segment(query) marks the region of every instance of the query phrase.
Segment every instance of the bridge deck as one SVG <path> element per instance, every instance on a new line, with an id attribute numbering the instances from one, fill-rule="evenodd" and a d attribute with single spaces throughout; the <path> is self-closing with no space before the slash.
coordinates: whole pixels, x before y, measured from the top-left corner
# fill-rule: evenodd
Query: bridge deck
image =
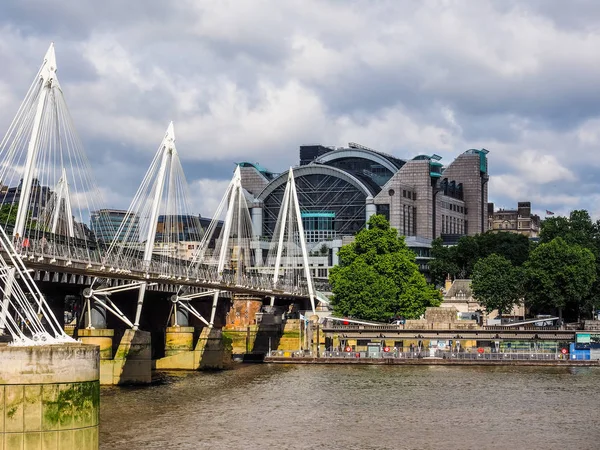
<path id="1" fill-rule="evenodd" d="M 217 290 L 221 290 L 233 293 L 254 295 L 263 297 L 274 296 L 278 298 L 299 299 L 305 299 L 309 296 L 300 287 L 294 291 L 269 288 L 269 277 L 262 274 L 254 274 L 237 277 L 235 273 L 227 274 L 218 282 L 215 270 L 211 267 L 200 267 L 192 273 L 186 266 L 169 267 L 165 268 L 151 263 L 145 271 L 140 268 L 142 261 L 131 262 L 129 270 L 112 267 L 107 263 L 72 258 L 60 256 L 52 256 L 28 249 L 29 251 L 19 254 L 28 269 L 77 275 L 94 278 L 127 280 L 170 285 L 174 286 L 188 286 L 194 288 Z M 169 269 L 173 269 L 171 275 L 167 275 Z M 241 277 L 241 283 L 235 283 Z"/>

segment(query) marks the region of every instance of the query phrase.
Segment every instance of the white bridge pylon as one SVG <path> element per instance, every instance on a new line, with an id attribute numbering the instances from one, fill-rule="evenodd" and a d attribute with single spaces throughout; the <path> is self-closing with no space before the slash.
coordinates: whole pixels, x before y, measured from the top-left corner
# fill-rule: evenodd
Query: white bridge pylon
<path id="1" fill-rule="evenodd" d="M 299 286 L 302 282 L 302 274 L 304 276 L 313 313 L 315 313 L 315 291 L 309 265 L 308 255 L 299 201 L 292 168 L 290 167 L 286 186 L 282 200 L 282 205 L 278 217 L 268 255 L 266 265 L 269 270 L 273 270 L 272 283 L 275 290 L 283 284 L 289 286 Z"/>
<path id="2" fill-rule="evenodd" d="M 196 246 L 200 241 L 201 230 L 198 216 L 191 214 L 188 187 L 175 144 L 174 126 L 171 121 L 148 170 L 107 252 L 106 263 L 115 265 L 108 270 L 117 273 L 130 271 L 134 264 L 141 264 L 140 270 L 145 271 L 147 279 L 150 269 L 166 280 L 174 278 L 169 272 L 181 264 L 187 269 L 189 261 L 177 253 L 181 242 L 193 242 Z M 106 308 L 133 329 L 138 329 L 148 282 L 142 281 L 110 288 L 92 289 L 86 293 L 88 303 L 92 299 Z M 126 318 L 113 302 L 100 300 L 99 295 L 106 296 L 117 291 L 139 289 L 135 317 L 133 322 Z"/>
<path id="3" fill-rule="evenodd" d="M 91 175 L 91 169 L 67 107 L 62 88 L 58 80 L 54 47 L 51 43 L 42 63 L 0 145 L 0 176 L 1 184 L 0 203 L 4 218 L 0 224 L 8 235 L 12 235 L 16 251 L 20 256 L 33 259 L 35 252 L 39 262 L 56 263 L 55 256 L 59 256 L 67 267 L 74 258 L 89 264 L 94 256 L 95 239 L 88 225 L 93 211 L 98 210 L 102 197 Z M 18 271 L 13 267 L 8 269 L 2 307 L 6 314 L 14 280 Z M 6 328 L 5 320 L 0 316 L 0 335 Z M 110 228 L 111 224 L 106 222 L 105 227 Z"/>
<path id="4" fill-rule="evenodd" d="M 43 239 L 46 246 L 66 258 L 92 261 L 91 249 L 97 247 L 90 225 L 92 212 L 100 209 L 103 204 L 102 196 L 93 178 L 91 168 L 69 112 L 58 77 L 54 47 L 51 43 L 44 60 L 0 145 L 0 179 L 3 185 L 0 203 L 5 213 L 2 225 L 8 233 L 22 240 L 27 240 L 31 247 Z M 106 221 L 103 226 L 110 229 L 111 223 Z"/>
<path id="5" fill-rule="evenodd" d="M 240 167 L 236 166 L 233 176 L 207 230 L 204 235 L 190 266 L 190 273 L 197 273 L 199 265 L 207 265 L 214 270 L 214 283 L 230 282 L 234 284 L 242 284 L 243 279 L 247 278 L 249 269 L 255 266 L 256 260 L 256 254 L 251 245 L 252 237 L 252 222 L 247 198 L 242 183 Z M 209 327 L 213 327 L 220 290 L 216 290 L 213 294 L 213 299 Z M 209 248 L 214 242 L 214 249 Z"/>

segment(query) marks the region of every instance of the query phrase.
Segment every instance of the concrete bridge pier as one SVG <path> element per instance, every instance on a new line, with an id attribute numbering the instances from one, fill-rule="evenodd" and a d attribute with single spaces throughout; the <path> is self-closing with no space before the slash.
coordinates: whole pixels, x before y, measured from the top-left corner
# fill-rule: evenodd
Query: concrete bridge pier
<path id="1" fill-rule="evenodd" d="M 90 298 L 90 308 L 84 310 L 84 323 L 86 328 L 78 330 L 78 338 L 85 344 L 95 345 L 99 346 L 101 360 L 112 360 L 113 356 L 113 346 L 114 330 L 107 328 L 107 312 L 105 307 L 94 300 Z M 83 303 L 85 307 L 86 302 Z"/>
<path id="2" fill-rule="evenodd" d="M 183 308 L 179 307 L 177 307 L 175 313 L 176 311 L 176 321 L 172 324 L 175 326 L 180 326 L 185 327 L 189 326 L 189 311 Z"/>
<path id="3" fill-rule="evenodd" d="M 78 331 L 78 336 L 84 344 L 98 345 L 100 356 L 100 383 L 104 385 L 147 384 L 151 382 L 152 367 L 151 352 L 151 336 L 149 332 L 140 330 L 126 329 L 113 356 L 113 343 L 115 331 L 107 328 L 107 312 L 104 306 L 90 299 L 90 309 L 85 311 L 86 316 L 84 320 L 87 327 Z"/>
<path id="4" fill-rule="evenodd" d="M 172 317 L 171 324 L 166 330 L 165 343 L 165 356 L 169 357 L 180 353 L 192 351 L 194 346 L 194 327 L 189 327 L 189 312 L 183 308 L 179 307 L 175 307 L 175 311 Z"/>
<path id="5" fill-rule="evenodd" d="M 194 347 L 193 343 L 194 341 L 194 327 L 176 325 L 176 326 L 167 327 L 166 331 L 165 350 L 165 356 L 169 357 L 180 353 L 193 351 Z"/>
<path id="6" fill-rule="evenodd" d="M 218 370 L 228 368 L 231 360 L 231 348 L 225 341 L 221 329 L 206 327 L 202 329 L 195 346 L 193 344 L 194 327 L 175 326 L 167 328 L 165 352 L 165 357 L 158 359 L 154 362 L 154 368 L 158 370 Z"/>
<path id="7" fill-rule="evenodd" d="M 102 361 L 101 364 L 101 383 L 117 385 L 126 384 L 147 384 L 151 383 L 152 369 L 151 340 L 151 333 L 146 331 L 129 329 L 126 329 L 122 337 L 114 357 L 113 361 Z M 110 366 L 109 362 L 112 362 L 112 372 Z M 103 366 L 107 366 L 103 373 Z M 106 378 L 102 379 L 102 374 Z M 109 378 L 112 374 L 112 380 Z"/>
<path id="8" fill-rule="evenodd" d="M 64 344 L 22 347 L 0 344 L 0 449 L 23 449 L 98 450 L 99 402 L 100 398 L 99 379 L 99 349 L 94 346 L 74 343 Z"/>
<path id="9" fill-rule="evenodd" d="M 228 368 L 231 363 L 231 348 L 221 330 L 221 324 L 224 320 L 225 314 L 225 306 L 227 302 L 221 300 L 219 310 L 216 316 L 216 322 L 214 327 L 209 327 L 182 307 L 177 304 L 176 313 L 172 315 L 170 326 L 166 328 L 165 345 L 165 356 L 154 361 L 154 368 L 158 370 L 218 370 Z M 198 302 L 194 306 L 203 315 L 210 310 L 211 304 Z"/>
<path id="10" fill-rule="evenodd" d="M 201 332 L 194 352 L 198 354 L 199 369 L 204 370 L 215 370 L 227 368 L 229 364 L 226 363 L 231 360 L 231 347 L 225 345 L 222 329 L 206 327 Z"/>

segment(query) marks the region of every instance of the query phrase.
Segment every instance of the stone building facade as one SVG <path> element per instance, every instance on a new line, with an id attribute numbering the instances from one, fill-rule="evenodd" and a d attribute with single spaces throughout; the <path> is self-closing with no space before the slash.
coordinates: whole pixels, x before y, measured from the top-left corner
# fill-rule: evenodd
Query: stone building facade
<path id="1" fill-rule="evenodd" d="M 518 202 L 517 209 L 502 209 L 494 210 L 494 203 L 488 203 L 488 229 L 494 232 L 509 232 L 522 234 L 530 238 L 535 238 L 539 236 L 541 220 L 539 216 L 531 213 L 531 202 Z"/>
<path id="2" fill-rule="evenodd" d="M 486 211 L 488 194 L 487 150 L 469 150 L 459 156 L 445 168 L 438 162 L 437 158 L 422 155 L 406 162 L 394 175 L 375 198 L 378 212 L 385 214 L 389 217 L 391 225 L 407 236 L 417 236 L 428 239 L 443 238 L 446 243 L 454 243 L 462 235 L 473 235 L 487 231 Z"/>
<path id="3" fill-rule="evenodd" d="M 470 279 L 459 279 L 453 280 L 447 279 L 443 291 L 443 300 L 440 306 L 444 308 L 450 308 L 454 309 L 463 317 L 471 318 L 472 316 L 468 313 L 477 313 L 481 318 L 482 324 L 488 324 L 488 320 L 496 318 L 499 314 L 498 309 L 487 313 L 485 309 L 473 296 Z M 526 311 L 522 303 L 521 305 L 514 306 L 508 314 L 504 314 L 505 317 L 518 318 L 524 317 Z"/>

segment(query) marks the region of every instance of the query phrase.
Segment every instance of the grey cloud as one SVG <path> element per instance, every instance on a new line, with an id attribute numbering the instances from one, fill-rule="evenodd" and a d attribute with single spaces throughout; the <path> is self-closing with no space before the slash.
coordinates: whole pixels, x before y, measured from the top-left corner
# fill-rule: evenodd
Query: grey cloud
<path id="1" fill-rule="evenodd" d="M 58 35 L 69 40 L 76 40 L 85 38 L 96 28 L 112 30 L 129 25 L 133 22 L 147 20 L 167 23 L 172 19 L 181 17 L 177 15 L 177 11 L 168 2 L 139 0 L 129 0 L 125 2 L 118 0 L 112 0 L 92 1 L 86 0 L 70 2 L 47 0 L 7 0 L 0 3 L 0 17 L 22 30 L 26 34 L 41 35 L 51 39 Z"/>
<path id="2" fill-rule="evenodd" d="M 519 0 L 494 0 L 495 6 L 501 11 L 507 11 L 517 9 L 529 11 L 533 14 L 537 14 L 549 20 L 558 28 L 569 31 L 580 32 L 599 31 L 598 21 L 600 20 L 600 4 L 595 0 L 577 0 L 568 4 L 561 0 L 530 0 L 525 3 Z"/>
<path id="3" fill-rule="evenodd" d="M 270 1 L 218 3 L 196 1 L 176 2 L 141 0 L 124 2 L 117 0 L 68 2 L 33 0 L 0 2 L 0 28 L 5 36 L 0 51 L 5 67 L 0 75 L 0 88 L 8 85 L 15 103 L 25 92 L 50 40 L 56 41 L 60 80 L 93 166 L 98 168 L 99 185 L 110 185 L 121 201 L 134 193 L 170 119 L 175 121 L 180 151 L 188 179 L 228 180 L 235 161 L 257 161 L 277 172 L 298 161 L 298 146 L 309 141 L 341 146 L 354 135 L 365 144 L 402 157 L 439 152 L 448 163 L 454 155 L 474 146 L 490 148 L 491 175 L 519 174 L 531 188 L 529 193 L 585 195 L 600 187 L 591 174 L 600 164 L 600 158 L 590 157 L 598 144 L 577 139 L 578 129 L 600 115 L 600 93 L 596 88 L 600 67 L 591 44 L 600 43 L 600 3 L 590 0 L 567 5 L 559 0 L 464 2 Z M 520 174 L 514 162 L 527 149 L 553 156 L 583 182 L 583 187 L 572 181 L 539 186 L 531 174 Z M 491 199 L 515 202 L 503 192 L 490 192 Z M 0 124 L 6 129 L 11 118 L 2 110 Z M 290 82 L 298 86 L 299 93 L 289 94 Z M 297 47 L 300 40 L 316 47 Z M 92 49 L 100 65 L 90 59 Z M 102 64 L 118 66 L 103 69 Z"/>

